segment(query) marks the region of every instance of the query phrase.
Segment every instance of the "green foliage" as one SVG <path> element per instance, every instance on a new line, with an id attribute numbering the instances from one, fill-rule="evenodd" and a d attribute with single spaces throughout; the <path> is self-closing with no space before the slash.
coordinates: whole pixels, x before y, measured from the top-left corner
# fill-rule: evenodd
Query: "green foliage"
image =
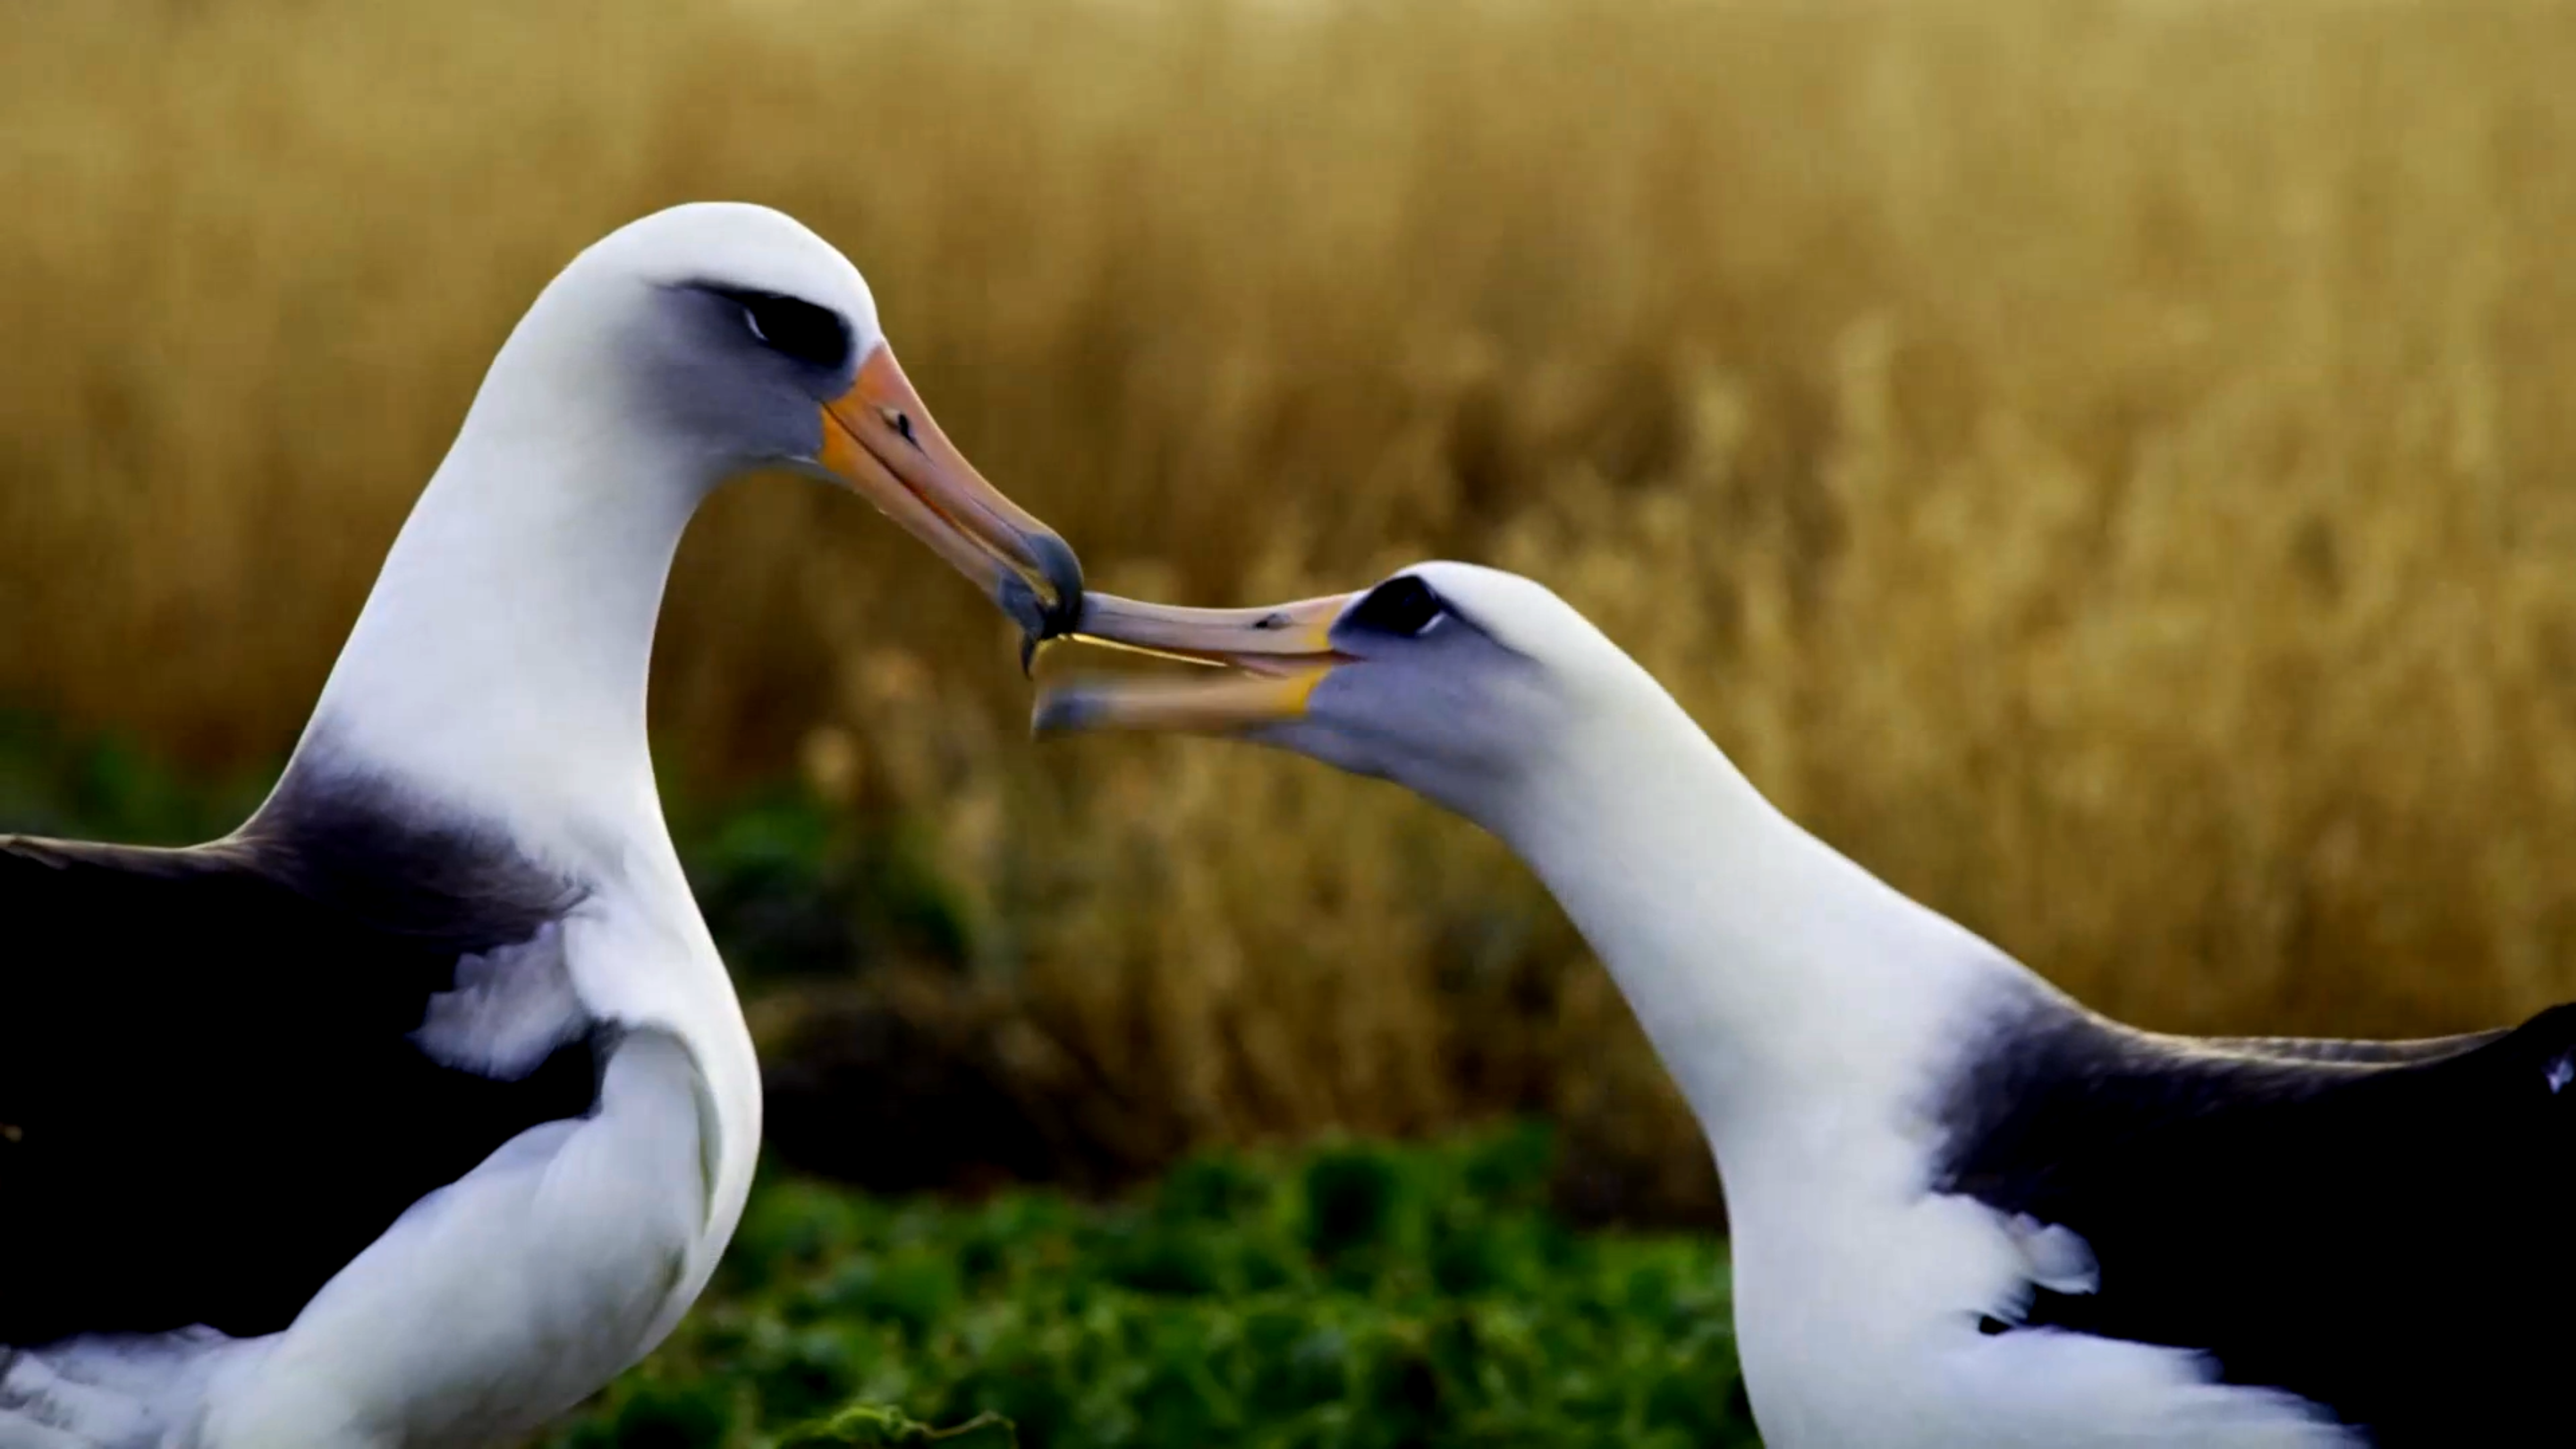
<path id="1" fill-rule="evenodd" d="M 916 823 L 876 814 L 859 815 L 829 807 L 806 792 L 789 788 L 728 800 L 722 810 L 675 802 L 670 813 L 701 908 L 723 943 L 737 977 L 754 982 L 840 974 L 890 956 L 956 966 L 970 956 L 968 917 L 955 884 L 941 875 Z"/>
<path id="2" fill-rule="evenodd" d="M 791 1431 L 782 1442 L 782 1449 L 816 1449 L 828 1445 L 894 1446 L 939 1444 L 961 1449 L 1010 1449 L 1019 1442 L 1009 1420 L 989 1412 L 953 1429 L 934 1429 L 914 1421 L 898 1411 L 868 1404 L 846 1409 L 819 1424 Z"/>
<path id="3" fill-rule="evenodd" d="M 1023 1192 L 971 1206 L 869 1199 L 798 1179 L 763 1180 L 714 1289 L 673 1341 L 557 1435 L 555 1449 L 772 1449 L 843 1444 L 1128 1449 L 1392 1449 L 1396 1446 L 1630 1446 L 1665 1449 L 1754 1444 L 1735 1365 L 1724 1252 L 1712 1242 L 1573 1233 L 1544 1204 L 1550 1153 L 1544 1130 L 1524 1128 L 1428 1148 L 1340 1142 L 1285 1161 L 1217 1154 L 1188 1160 L 1135 1200 L 1105 1207 Z"/>
<path id="4" fill-rule="evenodd" d="M 221 779 L 193 778 L 121 735 L 74 735 L 31 715 L 0 711 L 0 830 L 151 844 L 186 844 L 215 837 L 235 827 L 264 794 L 268 776 L 264 771 L 236 771 Z"/>

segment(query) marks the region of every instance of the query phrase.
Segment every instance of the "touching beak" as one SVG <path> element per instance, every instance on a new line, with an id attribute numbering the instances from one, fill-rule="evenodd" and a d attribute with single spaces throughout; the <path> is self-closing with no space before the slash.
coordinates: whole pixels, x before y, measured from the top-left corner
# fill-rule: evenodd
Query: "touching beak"
<path id="1" fill-rule="evenodd" d="M 1266 608 L 1211 610 L 1155 605 L 1092 592 L 1086 595 L 1069 635 L 1082 640 L 1220 667 L 1207 673 L 1169 677 L 1087 675 L 1041 685 L 1033 726 L 1039 735 L 1111 730 L 1233 734 L 1303 717 L 1314 689 L 1335 668 L 1349 661 L 1330 644 L 1330 627 L 1356 597 L 1348 593 Z"/>
<path id="2" fill-rule="evenodd" d="M 867 499 L 975 582 L 1022 628 L 1031 644 L 1069 631 L 1085 598 L 1080 563 L 1063 539 L 993 488 L 946 438 L 904 375 L 889 347 L 881 343 L 866 357 L 849 391 L 822 406 L 823 444 L 818 462 L 825 471 Z"/>

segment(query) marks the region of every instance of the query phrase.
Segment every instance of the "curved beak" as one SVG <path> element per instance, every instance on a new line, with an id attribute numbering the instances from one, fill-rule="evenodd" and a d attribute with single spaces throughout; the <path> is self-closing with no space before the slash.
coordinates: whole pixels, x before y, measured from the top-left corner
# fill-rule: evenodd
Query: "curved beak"
<path id="1" fill-rule="evenodd" d="M 817 461 L 825 472 L 863 496 L 968 577 L 1022 627 L 1031 650 L 1037 642 L 1069 631 L 1084 600 L 1080 562 L 1062 538 L 1005 497 L 979 474 L 942 432 L 904 375 L 890 347 L 881 343 L 866 357 L 849 391 L 822 406 L 823 445 Z"/>
<path id="2" fill-rule="evenodd" d="M 1037 735 L 1116 730 L 1234 734 L 1303 717 L 1313 691 L 1332 670 L 1350 661 L 1330 643 L 1331 626 L 1357 596 L 1346 593 L 1264 608 L 1210 610 L 1158 605 L 1093 592 L 1085 597 L 1069 635 L 1076 639 L 1215 667 L 1203 673 L 1163 677 L 1084 675 L 1041 685 L 1033 722 Z"/>

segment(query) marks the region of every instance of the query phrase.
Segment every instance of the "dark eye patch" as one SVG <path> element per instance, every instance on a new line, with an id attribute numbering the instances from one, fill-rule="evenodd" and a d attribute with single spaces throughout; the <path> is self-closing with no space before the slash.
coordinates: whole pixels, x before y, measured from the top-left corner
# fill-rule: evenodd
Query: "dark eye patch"
<path id="1" fill-rule="evenodd" d="M 802 363 L 825 370 L 839 370 L 848 364 L 853 343 L 848 325 L 834 310 L 792 297 L 769 293 L 729 290 L 722 293 L 742 307 L 747 324 L 757 338 L 773 350 Z"/>
<path id="2" fill-rule="evenodd" d="M 1406 575 L 1387 581 L 1369 592 L 1343 619 L 1345 625 L 1408 638 L 1421 633 L 1444 614 L 1445 606 L 1437 594 L 1417 577 Z"/>

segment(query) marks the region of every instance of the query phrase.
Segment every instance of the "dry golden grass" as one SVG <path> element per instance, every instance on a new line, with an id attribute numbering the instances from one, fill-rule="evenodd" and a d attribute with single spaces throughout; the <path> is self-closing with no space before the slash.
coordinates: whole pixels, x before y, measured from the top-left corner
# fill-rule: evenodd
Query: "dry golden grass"
<path id="1" fill-rule="evenodd" d="M 1831 841 L 2105 1008 L 2161 1027 L 2382 1032 L 2462 1028 L 2576 994 L 2576 16 L 2570 5 L 2048 0 L 1416 0 L 1412 4 L 779 0 L 338 6 L 277 0 L 15 6 L 0 77 L 0 564 L 12 596 L 0 667 L 5 696 L 216 759 L 280 751 L 492 347 L 551 270 L 614 223 L 689 196 L 758 198 L 803 215 L 869 271 L 913 376 L 984 470 L 1067 530 L 1106 587 L 1224 603 L 1353 582 L 1418 555 L 1476 557 L 1545 577 L 1656 668 L 1761 783 Z M 934 564 L 845 500 L 771 481 L 725 497 L 683 553 L 656 688 L 664 756 L 697 781 L 739 779 L 806 757 L 830 787 L 940 815 L 941 849 L 984 899 L 992 986 L 1044 1029 L 1031 1060 L 1078 1060 L 1166 1136 L 1432 1124 L 1492 1104 L 1541 1102 L 1653 1147 L 1682 1131 L 1566 928 L 1490 844 L 1393 792 L 1213 744 L 1109 740 L 1031 751 L 999 624 Z"/>

